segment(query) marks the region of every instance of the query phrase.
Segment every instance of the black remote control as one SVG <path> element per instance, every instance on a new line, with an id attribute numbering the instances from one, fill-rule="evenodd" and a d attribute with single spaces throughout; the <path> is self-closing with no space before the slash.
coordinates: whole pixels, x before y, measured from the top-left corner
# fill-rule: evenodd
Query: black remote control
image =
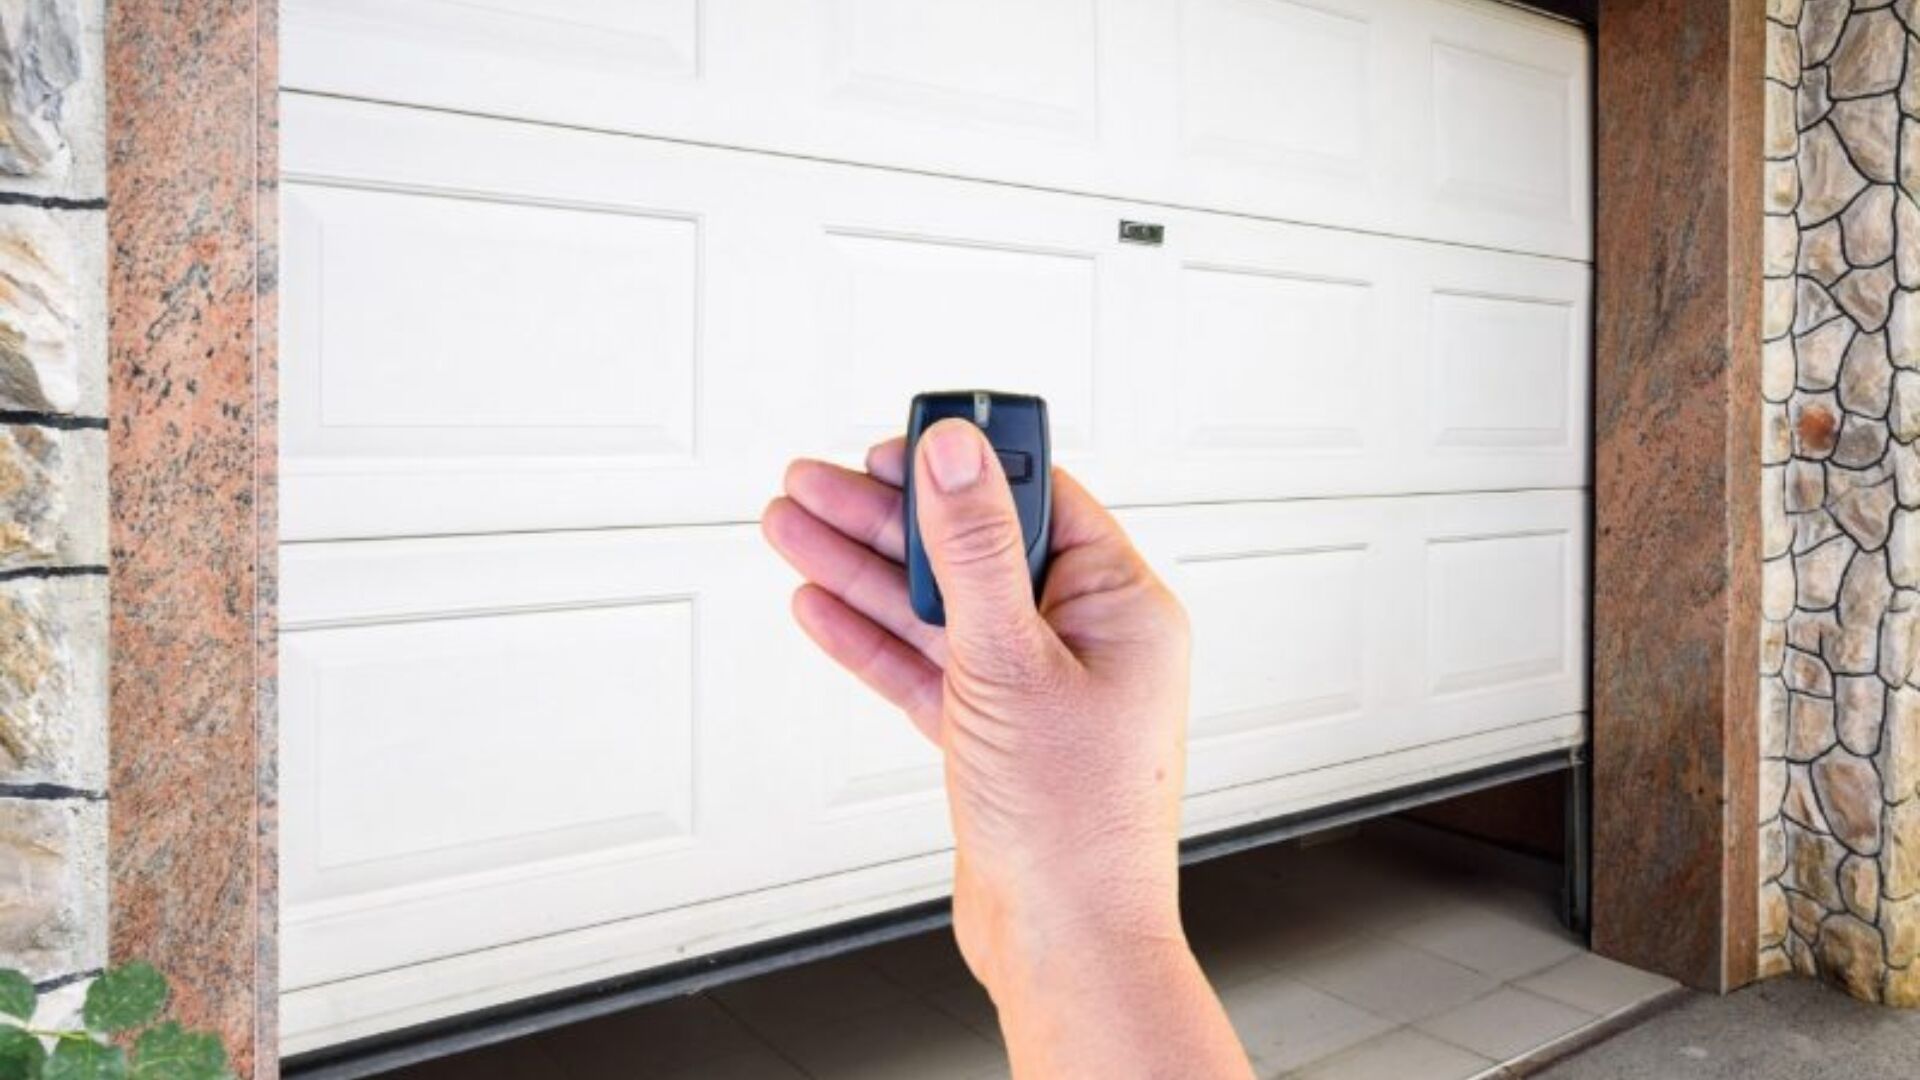
<path id="1" fill-rule="evenodd" d="M 946 418 L 963 418 L 980 428 L 995 451 L 1009 483 L 1021 525 L 1030 577 L 1037 598 L 1044 580 L 1050 541 L 1051 479 L 1049 434 L 1046 403 L 1036 396 L 987 391 L 950 391 L 917 394 L 912 401 L 908 425 L 904 508 L 907 566 L 912 607 L 922 622 L 945 626 L 944 603 L 920 535 L 916 511 L 914 473 L 918 440 L 928 427 Z"/>

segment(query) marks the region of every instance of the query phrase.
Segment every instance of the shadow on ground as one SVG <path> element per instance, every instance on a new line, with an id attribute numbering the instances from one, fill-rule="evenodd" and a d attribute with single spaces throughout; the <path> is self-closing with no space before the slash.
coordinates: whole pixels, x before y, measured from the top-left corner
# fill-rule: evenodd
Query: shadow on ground
<path id="1" fill-rule="evenodd" d="M 1776 979 L 1728 996 L 1690 995 L 1677 1006 L 1538 1075 L 1551 1080 L 1611 1080 L 1615 1078 L 1679 1080 L 1809 1080 L 1828 1077 L 1867 1080 L 1920 1077 L 1920 1011 L 1901 1011 L 1863 1004 L 1809 979 Z"/>

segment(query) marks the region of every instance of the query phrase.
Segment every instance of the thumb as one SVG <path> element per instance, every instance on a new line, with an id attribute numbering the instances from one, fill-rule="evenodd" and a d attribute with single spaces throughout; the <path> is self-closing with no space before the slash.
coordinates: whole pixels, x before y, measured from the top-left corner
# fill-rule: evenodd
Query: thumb
<path id="1" fill-rule="evenodd" d="M 966 420 L 948 419 L 930 426 L 921 437 L 913 464 L 918 524 L 944 602 L 948 643 L 956 658 L 982 675 L 1011 674 L 1030 668 L 1045 648 L 1044 626 L 1036 609 L 1020 522 L 1000 464 L 983 434 Z"/>

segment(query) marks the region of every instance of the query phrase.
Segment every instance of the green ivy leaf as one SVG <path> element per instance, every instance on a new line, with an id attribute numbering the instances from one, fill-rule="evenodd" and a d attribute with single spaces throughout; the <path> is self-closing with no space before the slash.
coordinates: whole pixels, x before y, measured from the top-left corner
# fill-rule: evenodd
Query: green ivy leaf
<path id="1" fill-rule="evenodd" d="M 0 1080 L 40 1080 L 46 1057 L 45 1051 L 39 1039 L 18 1027 L 0 1026 Z"/>
<path id="2" fill-rule="evenodd" d="M 167 985 L 163 976 L 149 964 L 137 961 L 103 974 L 90 985 L 83 1008 L 83 1018 L 90 1029 L 105 1033 L 123 1032 L 148 1023 L 158 1015 L 167 997 Z"/>
<path id="3" fill-rule="evenodd" d="M 0 1014 L 13 1017 L 23 1022 L 30 1021 L 35 1010 L 37 999 L 37 993 L 31 981 L 20 971 L 9 969 L 0 969 Z"/>
<path id="4" fill-rule="evenodd" d="M 229 1076 L 227 1057 L 218 1038 L 210 1034 L 186 1031 L 175 1021 L 167 1021 L 144 1032 L 136 1041 L 132 1071 L 133 1080 L 221 1080 Z"/>
<path id="5" fill-rule="evenodd" d="M 42 1080 L 126 1080 L 128 1074 L 125 1055 L 119 1047 L 86 1039 L 63 1039 L 57 1044 L 42 1073 Z"/>

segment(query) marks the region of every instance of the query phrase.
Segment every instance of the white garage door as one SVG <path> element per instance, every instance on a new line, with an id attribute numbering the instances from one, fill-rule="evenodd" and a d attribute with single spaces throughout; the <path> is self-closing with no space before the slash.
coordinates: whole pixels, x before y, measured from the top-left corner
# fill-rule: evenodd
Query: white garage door
<path id="1" fill-rule="evenodd" d="M 792 581 L 751 524 L 794 454 L 847 457 L 900 428 L 911 392 L 936 385 L 996 385 L 1049 398 L 1059 460 L 1110 502 L 1192 609 L 1197 641 L 1188 830 L 1199 833 L 1579 742 L 1585 705 L 1590 241 L 1587 43 L 1576 29 L 1488 2 L 1395 0 L 288 0 L 283 14 L 282 977 L 286 1050 L 306 1049 L 931 898 L 946 888 L 948 834 L 933 751 L 807 645 L 785 612 Z M 1119 243 L 1122 219 L 1164 225 L 1163 246 Z"/>

